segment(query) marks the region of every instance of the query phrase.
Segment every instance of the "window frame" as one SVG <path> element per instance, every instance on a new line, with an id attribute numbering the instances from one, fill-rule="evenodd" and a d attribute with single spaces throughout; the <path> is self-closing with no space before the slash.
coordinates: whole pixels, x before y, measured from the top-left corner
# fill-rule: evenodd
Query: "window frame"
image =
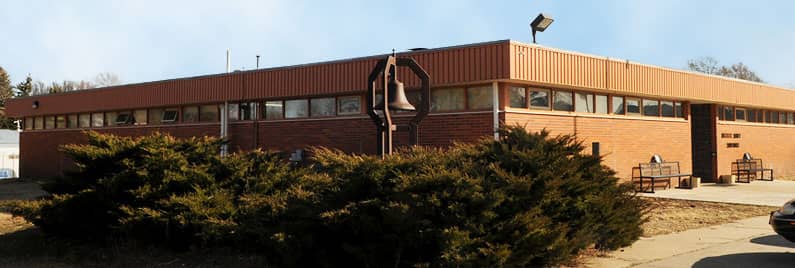
<path id="1" fill-rule="evenodd" d="M 308 99 L 308 103 L 309 117 L 316 118 L 324 118 L 333 117 L 337 115 L 336 106 L 337 106 L 336 97 L 316 97 Z M 322 100 L 323 101 L 330 101 L 331 114 L 316 114 L 315 109 L 313 109 L 313 103 L 315 103 Z"/>
<path id="2" fill-rule="evenodd" d="M 525 109 L 529 108 L 528 87 L 511 86 L 508 91 L 508 107 L 510 108 Z M 523 97 L 523 106 L 519 107 L 517 107 L 513 106 L 513 93 L 515 89 L 521 89 L 523 94 L 522 99 Z"/>
<path id="3" fill-rule="evenodd" d="M 625 115 L 634 116 L 642 116 L 643 114 L 643 109 L 642 98 L 636 97 L 629 97 L 625 96 L 624 99 L 624 109 Z M 630 112 L 628 108 L 629 106 L 628 104 L 630 100 L 633 101 L 637 102 L 638 112 Z"/>
<path id="4" fill-rule="evenodd" d="M 625 116 L 626 114 L 626 104 L 625 96 L 622 96 L 610 95 L 609 102 L 609 114 L 614 115 L 620 115 Z M 615 112 L 617 107 L 615 105 L 617 99 L 621 101 L 621 113 L 616 114 Z"/>
<path id="5" fill-rule="evenodd" d="M 362 112 L 362 96 L 360 95 L 348 95 L 346 96 L 338 96 L 336 99 L 337 111 L 337 115 L 343 116 L 356 115 L 360 115 Z M 342 107 L 343 103 L 343 101 L 347 100 L 348 101 L 353 100 L 355 99 L 358 104 L 356 111 L 343 111 Z"/>
<path id="6" fill-rule="evenodd" d="M 589 92 L 575 91 L 573 100 L 572 100 L 574 108 L 574 112 L 580 113 L 593 114 L 595 113 L 595 94 Z M 583 107 L 585 107 L 590 111 L 578 111 L 577 107 L 578 109 L 579 96 L 585 96 L 586 101 L 586 105 Z M 588 105 L 588 101 L 592 102 L 590 103 L 592 104 Z"/>
<path id="7" fill-rule="evenodd" d="M 491 85 L 483 85 L 479 86 L 471 86 L 465 88 L 465 99 L 466 104 L 465 109 L 472 111 L 482 111 L 493 110 L 494 102 L 494 97 L 492 92 L 493 88 Z M 473 107 L 473 102 L 471 98 L 471 93 L 478 91 L 485 91 L 488 98 L 488 102 L 482 107 Z"/>
<path id="8" fill-rule="evenodd" d="M 466 87 L 446 87 L 442 88 L 431 89 L 431 99 L 430 112 L 459 112 L 466 111 L 468 106 L 467 101 L 467 94 Z M 440 109 L 436 104 L 434 100 L 436 99 L 434 93 L 441 91 L 458 92 L 461 97 L 461 101 L 460 105 L 457 103 L 453 102 L 456 106 L 449 109 Z"/>
<path id="9" fill-rule="evenodd" d="M 283 103 L 283 112 L 284 110 L 283 117 L 285 119 L 294 119 L 309 118 L 310 116 L 310 106 L 309 99 L 292 99 L 288 100 L 284 100 Z M 292 117 L 288 117 L 287 113 L 288 109 L 288 103 L 299 103 L 297 102 L 301 102 L 305 103 L 305 111 L 303 115 L 300 115 Z"/>
<path id="10" fill-rule="evenodd" d="M 747 110 L 744 108 L 737 107 L 735 108 L 734 109 L 734 120 L 740 122 L 747 122 Z M 740 118 L 739 114 L 742 114 L 742 118 Z"/>
<path id="11" fill-rule="evenodd" d="M 530 87 L 526 89 L 527 108 L 531 109 L 542 110 L 553 110 L 554 103 L 553 96 L 555 91 L 550 89 L 544 88 Z M 533 98 L 532 95 L 533 92 L 546 92 L 546 100 L 547 106 L 534 106 L 532 103 Z M 573 108 L 573 102 L 572 103 L 572 110 Z M 573 95 L 571 100 L 573 101 Z"/>
<path id="12" fill-rule="evenodd" d="M 285 119 L 285 104 L 284 100 L 266 100 L 262 102 L 263 106 L 262 112 L 262 116 L 261 120 L 280 120 Z M 280 112 L 278 118 L 269 118 L 268 114 L 268 103 L 274 103 L 276 102 L 280 103 L 279 104 L 279 110 Z"/>

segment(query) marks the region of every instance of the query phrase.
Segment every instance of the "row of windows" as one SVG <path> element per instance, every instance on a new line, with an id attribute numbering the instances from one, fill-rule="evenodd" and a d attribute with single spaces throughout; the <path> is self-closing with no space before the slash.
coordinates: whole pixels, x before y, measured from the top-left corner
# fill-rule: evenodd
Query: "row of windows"
<path id="1" fill-rule="evenodd" d="M 584 92 L 578 92 L 535 88 L 515 87 L 510 88 L 510 95 L 509 106 L 513 108 L 528 108 L 533 109 L 602 114 L 627 115 L 638 115 L 658 117 L 673 117 L 684 118 L 683 103 L 674 101 L 623 96 L 603 95 Z"/>
<path id="2" fill-rule="evenodd" d="M 155 125 L 177 123 L 216 122 L 220 120 L 220 112 L 223 106 L 219 104 L 144 109 L 50 116 L 25 118 L 23 123 L 26 130 L 37 129 L 92 128 L 111 126 L 136 125 Z M 268 120 L 355 115 L 361 115 L 364 111 L 362 107 L 363 99 L 361 95 L 300 99 L 275 100 L 260 102 L 229 103 L 229 121 L 252 120 Z M 491 87 L 471 87 L 469 88 L 455 88 L 433 89 L 431 95 L 431 111 L 437 112 L 492 109 L 493 101 Z M 407 96 L 409 102 L 416 106 L 420 105 L 421 95 L 419 91 L 408 91 Z"/>
<path id="3" fill-rule="evenodd" d="M 718 106 L 717 111 L 720 120 L 727 121 L 754 122 L 759 123 L 782 124 L 787 124 L 791 125 L 795 124 L 795 113 L 791 112 L 766 110 L 754 109 L 729 106 Z"/>

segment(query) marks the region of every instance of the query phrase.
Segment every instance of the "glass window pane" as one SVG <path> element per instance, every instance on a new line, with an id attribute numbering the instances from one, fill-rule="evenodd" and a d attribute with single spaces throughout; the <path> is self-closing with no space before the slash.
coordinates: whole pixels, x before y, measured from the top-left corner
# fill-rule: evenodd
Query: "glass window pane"
<path id="1" fill-rule="evenodd" d="M 338 115 L 356 115 L 361 113 L 361 96 L 344 96 L 337 98 L 338 104 Z M 407 93 L 407 97 L 411 94 Z"/>
<path id="2" fill-rule="evenodd" d="M 735 120 L 740 121 L 744 121 L 746 120 L 746 116 L 745 109 L 740 108 L 736 108 L 738 109 L 735 109 Z"/>
<path id="3" fill-rule="evenodd" d="M 67 119 L 67 127 L 70 128 L 77 128 L 78 126 L 78 115 L 76 114 L 71 114 L 73 115 L 69 115 Z"/>
<path id="4" fill-rule="evenodd" d="M 326 117 L 335 115 L 335 106 L 336 108 L 335 98 L 331 97 L 332 98 L 315 98 L 311 99 L 310 104 L 311 105 L 310 110 L 312 117 Z"/>
<path id="5" fill-rule="evenodd" d="M 114 126 L 116 125 L 116 121 L 118 114 L 117 112 L 106 112 L 104 121 L 107 127 L 108 126 Z"/>
<path id="6" fill-rule="evenodd" d="M 593 113 L 593 109 L 594 105 L 593 100 L 593 96 L 592 94 L 582 93 L 576 93 L 575 96 L 576 97 L 575 104 L 575 112 Z"/>
<path id="7" fill-rule="evenodd" d="M 42 117 L 36 117 L 34 123 L 34 129 L 40 130 L 38 129 L 44 129 L 44 118 Z"/>
<path id="8" fill-rule="evenodd" d="M 668 101 L 662 101 L 660 102 L 661 110 L 661 115 L 664 117 L 674 117 L 675 115 L 674 106 L 674 102 Z"/>
<path id="9" fill-rule="evenodd" d="M 285 118 L 302 118 L 308 116 L 309 109 L 308 104 L 308 100 L 304 99 L 299 100 L 289 100 L 285 101 Z"/>
<path id="10" fill-rule="evenodd" d="M 91 117 L 92 119 L 92 127 L 100 127 L 104 126 L 104 117 L 103 113 L 93 113 Z"/>
<path id="11" fill-rule="evenodd" d="M 793 116 L 795 116 L 792 112 L 788 112 L 790 113 L 787 113 L 787 124 L 795 124 L 795 117 Z"/>
<path id="12" fill-rule="evenodd" d="M 214 105 L 201 105 L 199 108 L 199 121 L 202 122 L 218 122 L 219 120 L 219 105 L 212 104 Z"/>
<path id="13" fill-rule="evenodd" d="M 619 96 L 613 96 L 612 99 L 612 114 L 614 114 L 623 115 L 625 111 L 624 106 L 624 98 Z"/>
<path id="14" fill-rule="evenodd" d="M 749 122 L 756 122 L 757 117 L 756 112 L 756 110 L 750 109 L 748 110 L 746 110 L 747 118 L 745 119 Z"/>
<path id="15" fill-rule="evenodd" d="M 779 112 L 779 118 L 778 123 L 781 124 L 786 124 L 787 122 L 787 117 L 785 112 Z"/>
<path id="16" fill-rule="evenodd" d="M 572 111 L 574 107 L 573 106 L 573 96 L 572 92 L 558 91 L 554 91 L 554 97 L 553 101 L 554 101 L 553 109 L 559 111 Z"/>
<path id="17" fill-rule="evenodd" d="M 770 111 L 765 111 L 765 122 L 770 123 L 772 123 L 772 112 Z"/>
<path id="18" fill-rule="evenodd" d="M 56 128 L 62 129 L 60 128 L 66 128 L 66 116 L 62 115 L 58 115 L 57 117 L 56 115 Z"/>
<path id="19" fill-rule="evenodd" d="M 729 106 L 724 106 L 723 109 L 723 120 L 729 121 L 733 121 L 734 119 L 734 111 L 733 107 Z"/>
<path id="20" fill-rule="evenodd" d="M 491 109 L 493 106 L 493 97 L 492 90 L 493 90 L 491 86 L 486 86 L 482 87 L 467 88 L 467 99 L 468 105 L 470 110 L 476 110 Z"/>
<path id="21" fill-rule="evenodd" d="M 607 114 L 608 112 L 608 99 L 606 95 L 596 95 L 595 98 L 595 103 L 596 105 L 595 112 L 601 114 Z"/>
<path id="22" fill-rule="evenodd" d="M 265 104 L 265 111 L 264 109 L 265 114 L 264 118 L 267 119 L 281 119 L 284 117 L 283 112 L 283 102 L 281 101 L 266 101 Z"/>
<path id="23" fill-rule="evenodd" d="M 29 130 L 33 129 L 34 125 L 34 118 L 30 117 L 26 117 L 28 118 L 25 118 L 24 128 L 25 130 Z"/>
<path id="24" fill-rule="evenodd" d="M 462 88 L 449 88 L 447 89 L 440 89 L 432 90 L 431 105 L 431 111 L 453 111 L 464 110 L 464 92 Z"/>
<path id="25" fill-rule="evenodd" d="M 45 129 L 54 129 L 55 127 L 55 116 L 46 116 L 45 119 Z"/>
<path id="26" fill-rule="evenodd" d="M 641 110 L 640 101 L 640 99 L 627 97 L 626 99 L 625 97 L 626 107 L 626 113 L 629 114 L 640 114 Z"/>
<path id="27" fill-rule="evenodd" d="M 148 114 L 148 124 L 152 125 L 156 125 L 161 124 L 162 117 L 165 110 L 161 108 L 152 108 L 154 109 L 149 109 Z"/>
<path id="28" fill-rule="evenodd" d="M 182 122 L 190 123 L 199 121 L 199 107 L 197 106 L 189 106 L 183 108 L 182 118 Z"/>
<path id="29" fill-rule="evenodd" d="M 87 128 L 91 127 L 91 115 L 89 114 L 80 114 L 79 117 L 79 122 L 78 126 L 81 128 Z"/>
<path id="30" fill-rule="evenodd" d="M 138 109 L 140 110 L 135 110 L 133 113 L 133 123 L 136 125 L 147 125 L 147 110 L 143 109 Z"/>
<path id="31" fill-rule="evenodd" d="M 644 116 L 658 116 L 660 115 L 659 106 L 659 101 L 655 100 L 644 99 L 643 102 L 643 112 Z"/>
<path id="32" fill-rule="evenodd" d="M 256 119 L 257 109 L 257 103 L 253 102 L 249 102 L 245 103 L 241 103 L 240 102 L 239 107 L 240 113 L 239 111 L 240 120 L 254 120 Z"/>
<path id="33" fill-rule="evenodd" d="M 232 103 L 228 104 L 228 119 L 231 121 L 236 121 L 240 119 L 239 113 L 240 111 L 239 105 L 236 103 Z"/>
<path id="34" fill-rule="evenodd" d="M 549 98 L 550 98 L 549 90 L 543 89 L 529 89 L 530 107 L 531 108 L 550 109 L 550 102 Z M 570 92 L 567 93 L 571 94 Z M 571 98 L 571 96 L 568 97 Z"/>
<path id="35" fill-rule="evenodd" d="M 684 117 L 683 108 L 683 103 L 679 102 L 675 102 L 674 106 L 675 116 L 675 117 L 682 118 Z"/>
<path id="36" fill-rule="evenodd" d="M 510 90 L 510 104 L 509 102 L 510 107 L 515 108 L 527 108 L 527 102 L 526 89 L 523 87 L 512 87 Z"/>

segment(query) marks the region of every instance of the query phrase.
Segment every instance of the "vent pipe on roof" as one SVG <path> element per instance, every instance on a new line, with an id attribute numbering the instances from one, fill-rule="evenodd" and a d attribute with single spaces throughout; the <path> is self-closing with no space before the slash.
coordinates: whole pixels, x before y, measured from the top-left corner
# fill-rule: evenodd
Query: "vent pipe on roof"
<path id="1" fill-rule="evenodd" d="M 229 73 L 231 72 L 231 50 L 229 49 L 227 49 L 226 54 L 226 72 Z"/>

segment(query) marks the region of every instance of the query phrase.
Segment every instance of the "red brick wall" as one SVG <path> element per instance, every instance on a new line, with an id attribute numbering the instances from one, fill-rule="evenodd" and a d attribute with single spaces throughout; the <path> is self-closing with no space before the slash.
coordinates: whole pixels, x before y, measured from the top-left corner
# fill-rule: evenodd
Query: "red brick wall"
<path id="1" fill-rule="evenodd" d="M 369 117 L 359 117 L 350 118 L 309 119 L 295 120 L 247 122 L 233 122 L 229 128 L 230 150 L 247 150 L 257 147 L 270 149 L 290 151 L 311 146 L 323 146 L 342 149 L 347 152 L 360 153 L 376 153 L 375 127 Z M 80 130 L 47 130 L 43 131 L 24 131 L 20 137 L 20 175 L 27 178 L 46 178 L 60 175 L 62 171 L 73 168 L 72 162 L 58 151 L 60 145 L 76 143 L 85 143 L 85 138 Z M 492 135 L 492 113 L 490 111 L 450 114 L 431 114 L 420 124 L 420 145 L 447 146 L 456 141 L 471 142 L 483 137 Z M 99 132 L 128 136 L 144 135 L 157 131 L 168 133 L 177 137 L 206 136 L 218 136 L 220 131 L 218 123 L 208 124 L 180 125 L 168 126 L 123 127 L 98 129 Z M 408 135 L 404 132 L 396 132 L 394 144 L 398 146 L 408 144 Z M 405 124 L 411 117 L 398 116 L 395 121 L 399 124 Z"/>
<path id="2" fill-rule="evenodd" d="M 795 136 L 795 127 L 791 126 L 777 125 L 768 125 L 749 123 L 736 123 L 718 122 L 717 127 L 718 175 L 725 175 L 731 174 L 731 163 L 736 160 L 742 158 L 743 153 L 748 152 L 755 158 L 761 158 L 765 167 L 773 168 L 775 177 L 787 177 L 791 178 L 795 177 L 795 145 L 792 141 Z M 721 134 L 740 134 L 740 138 L 722 138 Z M 726 143 L 739 143 L 739 148 L 728 148 Z"/>
<path id="3" fill-rule="evenodd" d="M 692 168 L 691 160 L 690 125 L 688 121 L 682 120 L 627 119 L 614 117 L 589 117 L 566 115 L 544 114 L 533 114 L 509 112 L 505 115 L 505 124 L 518 124 L 524 126 L 531 131 L 549 130 L 552 135 L 569 134 L 575 134 L 587 147 L 585 153 L 591 153 L 591 142 L 600 142 L 600 152 L 604 157 L 604 164 L 615 170 L 618 177 L 628 181 L 631 177 L 632 167 L 636 166 L 641 162 L 648 162 L 652 155 L 659 154 L 667 161 L 679 161 L 682 172 L 690 173 Z M 676 185 L 675 181 L 671 182 Z"/>

